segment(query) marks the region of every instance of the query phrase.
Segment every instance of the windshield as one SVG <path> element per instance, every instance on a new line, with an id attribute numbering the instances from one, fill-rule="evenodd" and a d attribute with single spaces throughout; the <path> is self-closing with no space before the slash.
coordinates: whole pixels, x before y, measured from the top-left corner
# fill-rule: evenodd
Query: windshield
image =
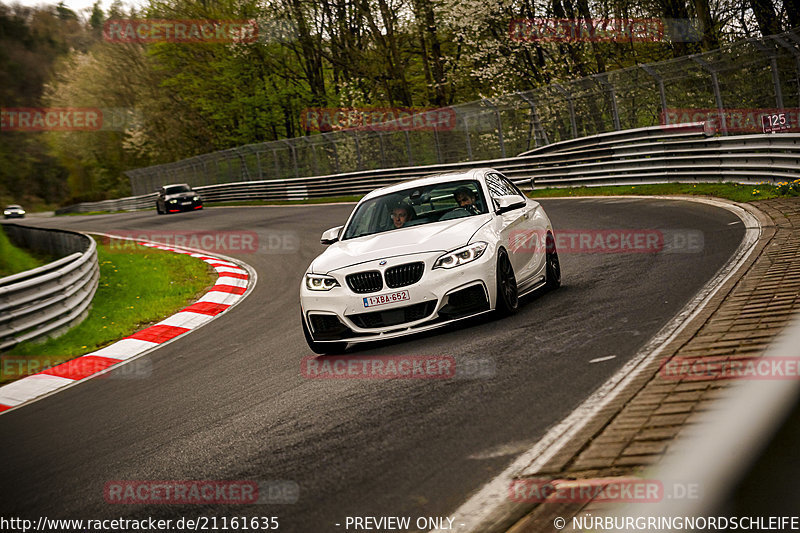
<path id="1" fill-rule="evenodd" d="M 191 188 L 186 185 L 178 185 L 165 188 L 165 194 L 169 195 L 187 192 L 191 192 Z"/>
<path id="2" fill-rule="evenodd" d="M 442 221 L 479 215 L 487 213 L 486 203 L 479 182 L 472 180 L 462 180 L 423 186 L 419 186 L 373 198 L 359 205 L 343 234 L 342 240 L 348 239 Z"/>

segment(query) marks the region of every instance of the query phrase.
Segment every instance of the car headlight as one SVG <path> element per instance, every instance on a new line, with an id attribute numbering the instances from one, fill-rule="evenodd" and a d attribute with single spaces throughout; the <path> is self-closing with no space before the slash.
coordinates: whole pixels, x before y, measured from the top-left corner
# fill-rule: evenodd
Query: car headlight
<path id="1" fill-rule="evenodd" d="M 200 199 L 200 197 L 198 196 L 194 196 L 193 199 L 195 201 L 199 201 Z"/>
<path id="2" fill-rule="evenodd" d="M 481 257 L 489 244 L 485 242 L 476 242 L 443 255 L 436 260 L 432 269 L 441 268 L 453 268 L 471 262 Z"/>
<path id="3" fill-rule="evenodd" d="M 27 213 L 23 210 L 21 210 L 20 209 L 19 214 L 23 214 L 23 215 Z"/>
<path id="4" fill-rule="evenodd" d="M 336 279 L 328 275 L 312 274 L 306 274 L 305 280 L 307 289 L 314 291 L 328 291 L 335 287 L 340 286 Z"/>
<path id="5" fill-rule="evenodd" d="M 5 210 L 4 213 L 4 215 L 10 215 L 11 213 L 11 211 Z"/>
<path id="6" fill-rule="evenodd" d="M 169 203 L 177 203 L 177 200 L 176 199 L 173 199 L 169 200 Z"/>

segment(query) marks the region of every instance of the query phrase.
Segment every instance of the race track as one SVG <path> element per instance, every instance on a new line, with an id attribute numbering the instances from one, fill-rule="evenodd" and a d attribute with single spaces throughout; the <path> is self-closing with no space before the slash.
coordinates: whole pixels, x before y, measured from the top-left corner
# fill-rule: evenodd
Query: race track
<path id="1" fill-rule="evenodd" d="M 490 359 L 495 376 L 445 380 L 308 380 L 300 375 L 300 360 L 309 354 L 299 322 L 299 281 L 309 263 L 324 247 L 318 243 L 321 231 L 344 222 L 353 205 L 216 208 L 172 216 L 156 216 L 155 212 L 24 220 L 31 225 L 90 231 L 254 231 L 267 248 L 269 236 L 290 234 L 300 249 L 262 249 L 259 253 L 229 253 L 253 266 L 259 275 L 256 289 L 244 302 L 205 327 L 146 356 L 152 364 L 152 374 L 138 379 L 94 379 L 0 417 L 0 504 L 3 516 L 65 518 L 240 516 L 278 516 L 281 531 L 308 533 L 342 531 L 346 516 L 448 516 L 473 493 L 527 449 L 632 357 L 728 261 L 745 232 L 737 216 L 723 209 L 687 201 L 654 199 L 541 200 L 556 229 L 630 229 L 699 230 L 705 242 L 701 253 L 561 254 L 564 285 L 558 291 L 526 298 L 519 314 L 505 319 L 488 318 L 404 340 L 362 347 L 355 355 L 451 355 L 459 362 Z M 103 499 L 103 485 L 112 480 L 213 480 L 290 480 L 300 485 L 299 502 L 287 505 L 201 506 L 111 505 Z M 615 355 L 602 363 L 589 361 Z"/>

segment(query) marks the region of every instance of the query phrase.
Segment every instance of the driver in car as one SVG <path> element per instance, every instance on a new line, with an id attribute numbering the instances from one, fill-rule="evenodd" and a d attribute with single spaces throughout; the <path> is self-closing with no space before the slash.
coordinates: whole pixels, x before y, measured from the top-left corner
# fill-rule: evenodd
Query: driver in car
<path id="1" fill-rule="evenodd" d="M 458 187 L 454 193 L 454 198 L 461 208 L 465 209 L 472 214 L 479 214 L 479 210 L 476 204 L 477 198 L 474 192 L 470 189 L 466 187 Z"/>
<path id="2" fill-rule="evenodd" d="M 409 206 L 403 203 L 398 203 L 393 209 L 390 216 L 393 224 L 396 229 L 403 227 L 407 222 L 413 218 L 413 212 Z"/>

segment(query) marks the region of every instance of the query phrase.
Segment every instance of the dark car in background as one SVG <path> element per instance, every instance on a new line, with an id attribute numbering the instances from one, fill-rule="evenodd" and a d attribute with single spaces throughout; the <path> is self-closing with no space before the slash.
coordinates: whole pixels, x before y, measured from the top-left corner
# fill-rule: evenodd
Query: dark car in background
<path id="1" fill-rule="evenodd" d="M 19 205 L 14 204 L 8 205 L 4 208 L 3 214 L 5 219 L 14 218 L 24 218 L 26 213 L 24 209 Z"/>
<path id="2" fill-rule="evenodd" d="M 172 184 L 170 185 L 165 185 L 158 189 L 158 196 L 156 200 L 156 207 L 158 214 L 164 214 L 184 211 L 199 210 L 203 208 L 202 198 L 186 184 Z"/>

